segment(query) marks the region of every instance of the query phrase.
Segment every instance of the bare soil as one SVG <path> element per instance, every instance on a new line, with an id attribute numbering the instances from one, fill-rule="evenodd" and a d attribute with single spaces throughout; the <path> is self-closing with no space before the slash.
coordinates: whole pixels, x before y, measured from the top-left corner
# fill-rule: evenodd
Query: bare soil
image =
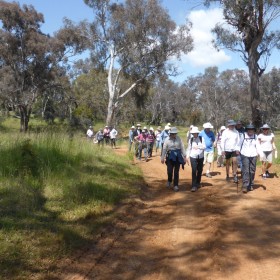
<path id="1" fill-rule="evenodd" d="M 241 193 L 241 183 L 225 182 L 225 168 L 213 167 L 212 178 L 202 177 L 202 187 L 195 193 L 190 192 L 191 184 L 191 171 L 189 166 L 185 166 L 185 170 L 180 169 L 180 192 L 175 192 L 166 188 L 167 175 L 165 165 L 161 165 L 159 155 L 151 157 L 148 161 L 135 161 L 134 163 L 142 169 L 145 179 L 146 185 L 142 187 L 141 195 L 119 208 L 119 217 L 100 237 L 98 241 L 85 251 L 81 252 L 75 260 L 66 260 L 60 274 L 56 275 L 55 279 L 79 280 L 83 279 L 108 280 L 114 279 L 161 280 L 173 279 L 196 280 L 224 279 L 239 280 L 275 280 L 280 278 L 280 181 L 275 172 L 270 179 L 263 180 L 260 175 L 260 167 L 258 167 L 253 191 L 246 194 Z M 117 153 L 126 153 L 125 149 L 117 149 Z M 275 170 L 273 165 L 271 171 Z"/>

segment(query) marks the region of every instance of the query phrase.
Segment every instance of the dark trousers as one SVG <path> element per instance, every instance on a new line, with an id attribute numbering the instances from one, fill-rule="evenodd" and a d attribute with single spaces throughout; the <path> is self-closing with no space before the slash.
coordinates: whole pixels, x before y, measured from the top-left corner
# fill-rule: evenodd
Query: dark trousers
<path id="1" fill-rule="evenodd" d="M 253 181 L 254 181 L 255 176 L 256 168 L 257 157 L 247 157 L 243 155 L 241 155 L 242 167 L 242 175 L 243 187 L 249 187 L 251 186 Z"/>
<path id="2" fill-rule="evenodd" d="M 176 161 L 176 162 L 167 159 L 166 161 L 167 165 L 167 169 L 168 179 L 169 183 L 170 181 L 171 183 L 174 176 L 174 182 L 173 180 L 174 186 L 178 186 L 179 179 L 179 175 L 180 163 Z"/>
<path id="3" fill-rule="evenodd" d="M 202 172 L 203 168 L 203 164 L 204 158 L 194 158 L 190 157 L 192 172 L 192 187 L 196 187 L 200 184 L 201 180 Z"/>

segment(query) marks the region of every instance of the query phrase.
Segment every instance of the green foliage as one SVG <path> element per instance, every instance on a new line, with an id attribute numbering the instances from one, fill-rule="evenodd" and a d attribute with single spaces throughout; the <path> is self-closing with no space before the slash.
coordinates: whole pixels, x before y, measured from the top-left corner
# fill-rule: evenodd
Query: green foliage
<path id="1" fill-rule="evenodd" d="M 44 133 L 24 135 L 14 132 L 0 134 L 0 154 L 1 158 L 0 175 L 0 279 L 29 279 L 35 270 L 39 273 L 46 270 L 60 257 L 70 254 L 74 249 L 88 244 L 94 241 L 99 228 L 110 220 L 114 215 L 114 206 L 121 200 L 136 192 L 134 185 L 135 180 L 141 182 L 141 173 L 131 165 L 129 155 L 122 157 L 115 155 L 109 147 L 101 148 L 83 138 L 75 137 L 71 138 L 65 133 Z"/>

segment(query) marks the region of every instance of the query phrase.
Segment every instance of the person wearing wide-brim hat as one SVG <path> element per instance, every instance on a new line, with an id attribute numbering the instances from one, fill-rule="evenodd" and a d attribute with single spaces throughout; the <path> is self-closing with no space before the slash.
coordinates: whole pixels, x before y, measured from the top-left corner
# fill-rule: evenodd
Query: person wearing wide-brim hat
<path id="1" fill-rule="evenodd" d="M 189 162 L 190 160 L 192 171 L 192 184 L 191 191 L 194 192 L 200 187 L 203 168 L 204 156 L 204 149 L 206 148 L 205 141 L 203 137 L 198 135 L 200 132 L 197 127 L 193 126 L 190 132 L 193 136 L 189 139 L 187 151 L 187 162 Z"/>
<path id="2" fill-rule="evenodd" d="M 226 161 L 226 180 L 228 181 L 230 180 L 229 173 L 230 168 L 230 164 L 232 161 L 233 179 L 236 184 L 238 182 L 237 169 L 237 158 L 236 158 L 239 154 L 239 148 L 240 136 L 238 132 L 235 128 L 236 122 L 233 120 L 228 120 L 227 124 L 227 128 L 223 133 L 221 139 L 221 145 L 222 155 L 225 157 Z"/>
<path id="3" fill-rule="evenodd" d="M 146 162 L 148 160 L 147 143 L 147 138 L 148 134 L 147 131 L 147 127 L 145 126 L 141 132 L 141 134 L 137 135 L 134 139 L 138 145 L 137 146 L 138 150 L 137 155 L 137 157 L 140 161 L 142 157 L 142 150 L 144 153 L 144 157 Z"/>
<path id="4" fill-rule="evenodd" d="M 161 150 L 162 152 L 164 142 L 166 138 L 167 139 L 169 136 L 170 126 L 168 125 L 166 125 L 160 135 L 160 142 L 161 140 L 160 144 L 161 146 Z"/>
<path id="5" fill-rule="evenodd" d="M 134 134 L 135 130 L 135 126 L 133 125 L 132 125 L 129 131 L 129 136 L 128 134 L 129 138 L 129 151 L 131 151 L 131 148 L 134 142 L 134 138 L 136 135 Z"/>
<path id="6" fill-rule="evenodd" d="M 253 184 L 255 176 L 256 169 L 257 157 L 260 152 L 259 151 L 259 146 L 257 138 L 257 136 L 255 133 L 256 129 L 255 129 L 254 125 L 250 124 L 245 127 L 245 131 L 244 133 L 240 135 L 240 139 L 239 148 L 242 164 L 242 191 L 243 193 L 247 193 L 247 191 L 252 191 L 253 189 Z"/>
<path id="7" fill-rule="evenodd" d="M 210 172 L 211 168 L 212 163 L 213 165 L 214 157 L 214 151 L 215 135 L 213 131 L 211 130 L 213 127 L 211 123 L 209 122 L 205 123 L 204 122 L 203 127 L 204 129 L 200 132 L 199 136 L 201 136 L 204 138 L 206 147 L 204 151 L 204 164 L 206 167 L 206 176 L 209 178 L 213 177 L 212 176 Z"/>
<path id="8" fill-rule="evenodd" d="M 156 147 L 155 146 L 156 151 L 156 155 L 158 151 L 161 147 L 161 136 L 160 138 L 161 130 L 161 126 L 158 126 L 156 130 L 155 131 L 155 139 L 156 137 L 155 141 Z"/>
<path id="9" fill-rule="evenodd" d="M 275 155 L 277 155 L 277 150 L 275 144 L 275 137 L 274 133 L 271 132 L 270 127 L 268 124 L 264 124 L 261 128 L 261 132 L 258 136 L 258 140 L 260 145 L 261 152 L 260 159 L 262 163 L 262 175 L 263 179 L 271 177 L 270 176 L 269 169 L 272 165 L 272 158 L 273 150 L 275 151 Z"/>
<path id="10" fill-rule="evenodd" d="M 224 167 L 224 158 L 222 154 L 221 143 L 221 138 L 223 133 L 226 128 L 225 126 L 221 126 L 219 130 L 216 135 L 216 138 L 214 146 L 216 146 L 217 150 L 217 167 Z"/>
<path id="11" fill-rule="evenodd" d="M 184 165 L 186 162 L 186 152 L 182 141 L 178 135 L 178 130 L 176 127 L 172 127 L 169 132 L 169 136 L 165 139 L 163 146 L 161 157 L 161 161 L 162 165 L 166 160 L 168 178 L 167 187 L 170 188 L 173 180 L 173 186 L 174 191 L 178 191 L 179 189 L 179 173 L 180 165 L 182 165 L 184 169 Z"/>

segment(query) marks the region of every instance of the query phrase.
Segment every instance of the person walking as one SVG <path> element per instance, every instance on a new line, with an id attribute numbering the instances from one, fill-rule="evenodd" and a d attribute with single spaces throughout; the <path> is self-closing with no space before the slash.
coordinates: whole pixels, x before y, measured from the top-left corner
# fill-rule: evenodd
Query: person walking
<path id="1" fill-rule="evenodd" d="M 214 146 L 216 146 L 217 150 L 217 167 L 224 167 L 224 158 L 222 154 L 221 143 L 221 139 L 223 131 L 227 128 L 225 126 L 221 126 L 220 130 L 219 131 L 216 135 L 216 138 Z"/>
<path id="2" fill-rule="evenodd" d="M 253 189 L 253 184 L 255 176 L 256 169 L 257 157 L 259 153 L 259 146 L 257 138 L 257 136 L 255 133 L 255 128 L 252 124 L 248 124 L 245 129 L 245 132 L 241 134 L 239 146 L 239 148 L 242 164 L 242 191 L 243 193 L 247 193 L 247 191 L 252 191 Z"/>
<path id="3" fill-rule="evenodd" d="M 169 137 L 169 134 L 170 126 L 166 125 L 164 129 L 161 133 L 160 135 L 161 147 L 161 151 L 162 151 L 165 140 Z"/>
<path id="4" fill-rule="evenodd" d="M 134 130 L 133 137 L 135 141 L 135 137 L 139 136 L 139 134 L 140 136 L 142 132 L 141 125 L 139 122 L 136 126 L 136 129 Z M 135 157 L 138 158 L 139 158 L 139 142 L 137 141 L 133 142 L 135 143 Z"/>
<path id="5" fill-rule="evenodd" d="M 91 127 L 90 125 L 86 133 L 86 136 L 88 140 L 93 140 L 94 133 L 92 125 Z"/>
<path id="6" fill-rule="evenodd" d="M 98 145 L 102 144 L 100 145 L 104 146 L 104 139 L 103 130 L 101 127 L 98 132 L 96 134 L 96 138 Z"/>
<path id="7" fill-rule="evenodd" d="M 179 136 L 177 136 L 178 132 L 178 130 L 176 127 L 172 127 L 169 132 L 169 136 L 165 139 L 163 146 L 161 157 L 161 163 L 164 164 L 166 160 L 167 168 L 167 172 L 168 176 L 167 187 L 170 188 L 173 180 L 173 188 L 176 193 L 179 189 L 179 172 L 180 166 L 181 164 L 184 170 L 184 166 L 187 161 L 186 156 L 186 151 L 185 151 L 183 143 Z"/>
<path id="8" fill-rule="evenodd" d="M 140 161 L 142 157 L 142 150 L 144 153 L 144 157 L 146 162 L 148 158 L 147 145 L 147 137 L 148 137 L 147 133 L 147 129 L 148 128 L 144 127 L 140 135 L 136 136 L 135 139 L 138 143 L 138 150 L 137 157 Z"/>
<path id="9" fill-rule="evenodd" d="M 240 137 L 244 134 L 245 130 L 245 129 L 242 122 L 240 121 L 242 120 L 238 120 L 236 123 L 235 128 L 238 132 Z M 241 156 L 240 154 L 236 156 L 237 160 L 237 167 L 241 169 L 242 171 L 242 165 Z"/>
<path id="10" fill-rule="evenodd" d="M 155 140 L 155 135 L 153 127 L 151 127 L 150 126 L 149 131 L 147 134 L 147 149 L 149 159 L 151 157 L 152 157 L 153 148 Z"/>
<path id="11" fill-rule="evenodd" d="M 204 130 L 200 132 L 199 136 L 201 136 L 204 138 L 206 149 L 205 147 L 204 154 L 204 165 L 206 165 L 206 177 L 211 178 L 212 178 L 212 176 L 210 172 L 211 168 L 212 163 L 213 165 L 214 155 L 214 148 L 215 136 L 213 131 L 211 129 L 214 127 L 210 124 L 212 123 L 206 122 L 208 123 L 204 123 L 203 126 Z"/>
<path id="12" fill-rule="evenodd" d="M 103 131 L 104 138 L 106 146 L 107 145 L 109 145 L 110 141 L 110 128 L 106 125 Z"/>
<path id="13" fill-rule="evenodd" d="M 111 131 L 110 129 L 110 136 L 111 146 L 112 148 L 116 148 L 116 138 L 118 134 L 117 130 L 116 130 L 114 126 Z"/>
<path id="14" fill-rule="evenodd" d="M 237 163 L 236 156 L 239 155 L 239 147 L 240 137 L 238 132 L 235 128 L 236 122 L 233 120 L 229 120 L 227 124 L 227 129 L 223 132 L 221 140 L 221 144 L 222 156 L 224 156 L 226 160 L 226 180 L 228 181 L 230 180 L 229 175 L 230 164 L 232 160 L 233 179 L 236 184 L 238 182 L 237 169 Z"/>
<path id="15" fill-rule="evenodd" d="M 202 173 L 203 169 L 204 153 L 204 149 L 206 148 L 205 141 L 203 137 L 198 135 L 200 132 L 197 127 L 193 126 L 190 132 L 192 135 L 189 140 L 188 145 L 187 152 L 187 162 L 190 162 L 192 170 L 192 184 L 191 191 L 195 193 L 200 186 Z"/>
<path id="16" fill-rule="evenodd" d="M 134 139 L 135 135 L 134 137 L 135 126 L 131 126 L 130 130 L 129 131 L 129 136 L 128 134 L 129 138 L 129 153 L 131 150 L 132 146 L 134 142 Z"/>
<path id="17" fill-rule="evenodd" d="M 268 124 L 264 124 L 261 128 L 262 132 L 258 135 L 258 139 L 260 146 L 261 153 L 260 154 L 260 160 L 262 163 L 262 175 L 263 179 L 265 179 L 270 177 L 269 169 L 272 165 L 272 153 L 274 149 L 277 152 L 275 144 L 275 138 L 274 133 L 271 132 Z"/>
<path id="18" fill-rule="evenodd" d="M 160 148 L 161 150 L 161 140 L 160 136 L 161 132 L 161 126 L 158 126 L 157 130 L 155 132 L 156 141 L 155 139 L 156 145 L 156 155 L 158 151 Z"/>

